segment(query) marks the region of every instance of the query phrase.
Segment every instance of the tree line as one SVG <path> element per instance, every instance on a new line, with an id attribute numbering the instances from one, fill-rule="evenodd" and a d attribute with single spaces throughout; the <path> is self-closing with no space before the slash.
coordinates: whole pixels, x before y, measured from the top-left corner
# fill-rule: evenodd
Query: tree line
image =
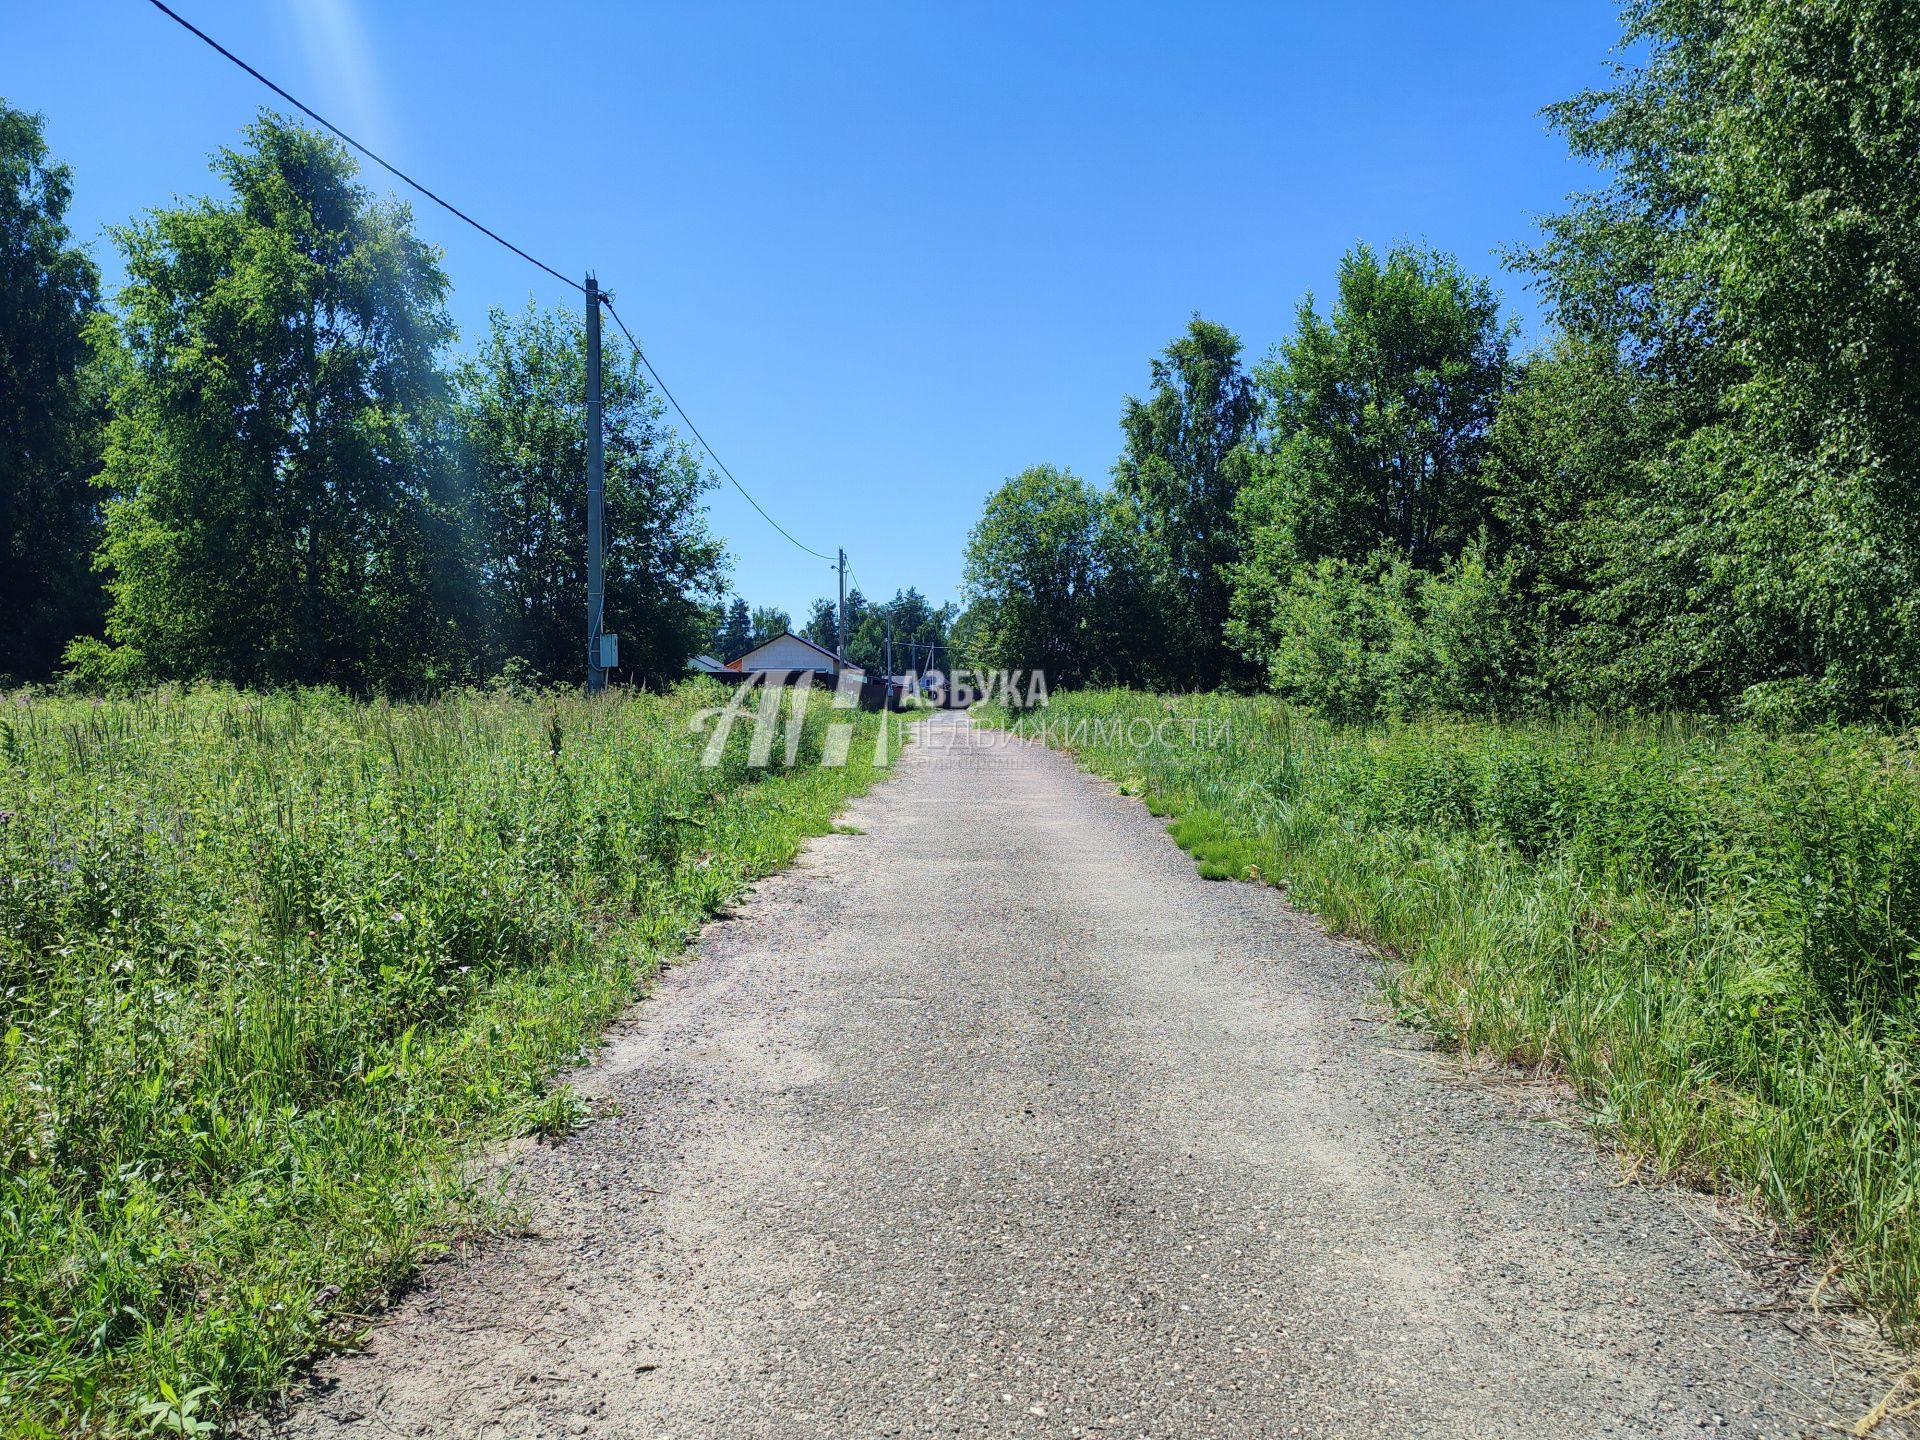
<path id="1" fill-rule="evenodd" d="M 89 686 L 207 678 L 247 685 L 312 682 L 362 692 L 413 693 L 510 674 L 535 682 L 572 681 L 585 670 L 585 335 L 579 316 L 536 308 L 493 314 L 472 353 L 449 362 L 448 282 L 437 251 L 415 236 L 408 207 L 374 199 L 337 141 L 266 113 L 213 162 L 226 193 L 157 209 L 114 231 L 127 282 L 107 304 L 96 266 L 67 230 L 70 171 L 49 157 L 40 118 L 0 104 L 0 677 L 41 681 L 63 670 Z M 668 425 L 631 349 L 611 337 L 604 348 L 606 630 L 620 634 L 622 671 L 642 684 L 672 679 L 707 642 L 724 588 L 726 559 L 703 510 L 710 478 Z"/>
<path id="2" fill-rule="evenodd" d="M 902 674 L 911 669 L 923 672 L 948 669 L 947 650 L 954 606 L 933 604 L 915 587 L 897 591 L 890 602 L 871 602 L 856 585 L 847 591 L 845 659 L 872 675 L 883 674 L 890 655 L 893 674 Z M 816 644 L 832 649 L 839 615 L 836 599 L 822 598 L 814 602 L 807 622 L 797 633 Z"/>
<path id="3" fill-rule="evenodd" d="M 1200 318 L 1153 363 L 1147 397 L 1127 400 L 1111 487 L 1038 465 L 993 493 L 967 547 L 968 609 L 957 626 L 981 664 L 1046 667 L 1058 682 L 1192 689 L 1264 686 L 1346 719 L 1447 710 L 1499 716 L 1559 707 L 1740 713 L 1802 723 L 1829 717 L 1905 720 L 1920 711 L 1920 367 L 1920 9 L 1885 0 L 1803 5 L 1780 0 L 1637 0 L 1625 8 L 1625 42 L 1640 62 L 1547 113 L 1574 152 L 1603 168 L 1601 187 L 1572 201 L 1511 264 L 1540 289 L 1551 324 L 1544 342 L 1522 354 L 1490 284 L 1445 255 L 1407 246 L 1350 251 L 1325 311 L 1309 296 L 1272 354 L 1248 368 L 1232 331 Z"/>

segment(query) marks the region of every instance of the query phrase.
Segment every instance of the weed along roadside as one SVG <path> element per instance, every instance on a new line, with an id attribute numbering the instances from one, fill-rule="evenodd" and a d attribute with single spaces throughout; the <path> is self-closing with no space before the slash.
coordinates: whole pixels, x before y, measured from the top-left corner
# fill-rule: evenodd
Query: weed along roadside
<path id="1" fill-rule="evenodd" d="M 486 1226 L 498 1210 L 466 1161 L 488 1140 L 577 1125 L 581 1102 L 549 1082 L 716 910 L 830 826 L 842 803 L 874 782 L 906 736 L 899 717 L 830 711 L 825 695 L 806 703 L 795 749 L 776 744 L 768 767 L 751 764 L 751 723 L 709 750 L 721 688 L 700 681 L 663 696 L 456 694 L 427 705 L 365 704 L 320 691 L 250 695 L 216 687 L 102 702 L 17 696 L 0 708 L 0 1156 L 0 1410 L 7 1435 L 118 1433 L 148 1424 L 185 1434 L 269 1396 L 299 1360 L 350 1339 L 429 1255 Z"/>
<path id="2" fill-rule="evenodd" d="M 1914 1063 L 1920 1030 L 1920 793 L 1910 741 L 1839 729 L 1787 737 L 1716 724 L 1418 722 L 1382 727 L 1338 727 L 1273 700 L 1089 690 L 1020 716 L 993 709 L 983 717 L 1074 753 L 1082 764 L 1142 798 L 1210 878 L 1266 880 L 1341 930 L 1390 951 L 1389 995 L 1402 1017 L 1469 1051 L 1565 1072 L 1606 1129 L 1669 1175 L 1754 1198 L 1836 1271 L 1834 1280 L 1911 1341 L 1920 1320 L 1920 1224 L 1912 1205 L 1920 1142 Z"/>

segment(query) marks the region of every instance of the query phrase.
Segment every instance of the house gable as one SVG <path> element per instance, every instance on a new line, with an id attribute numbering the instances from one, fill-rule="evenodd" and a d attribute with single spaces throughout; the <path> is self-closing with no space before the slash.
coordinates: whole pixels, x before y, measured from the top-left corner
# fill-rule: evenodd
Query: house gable
<path id="1" fill-rule="evenodd" d="M 728 660 L 725 668 L 740 671 L 785 671 L 808 670 L 829 674 L 835 666 L 833 652 L 789 631 L 773 637 L 764 643 Z M 843 668 L 857 674 L 864 674 L 862 668 L 849 662 Z"/>

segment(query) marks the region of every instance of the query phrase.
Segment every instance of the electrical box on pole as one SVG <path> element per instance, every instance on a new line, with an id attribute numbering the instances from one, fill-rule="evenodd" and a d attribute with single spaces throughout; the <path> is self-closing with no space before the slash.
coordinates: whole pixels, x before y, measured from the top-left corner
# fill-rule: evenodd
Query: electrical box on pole
<path id="1" fill-rule="evenodd" d="M 601 293 L 594 275 L 586 276 L 587 406 L 587 688 L 590 694 L 600 692 L 606 684 L 607 648 L 603 644 L 604 588 L 603 565 L 604 453 L 601 360 Z M 617 659 L 617 642 L 612 651 Z"/>

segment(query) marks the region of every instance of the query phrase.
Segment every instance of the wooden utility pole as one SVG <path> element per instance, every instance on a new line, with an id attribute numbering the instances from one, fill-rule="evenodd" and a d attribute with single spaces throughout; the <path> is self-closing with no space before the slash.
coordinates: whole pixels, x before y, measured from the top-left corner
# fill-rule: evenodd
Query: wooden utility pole
<path id="1" fill-rule="evenodd" d="M 585 281 L 587 342 L 587 690 L 596 694 L 605 688 L 606 672 L 602 665 L 601 642 L 604 607 L 603 546 L 604 446 L 602 411 L 601 336 L 601 293 L 594 275 L 588 274 Z"/>
<path id="2" fill-rule="evenodd" d="M 839 600 L 836 633 L 835 676 L 837 683 L 845 662 L 845 648 L 847 624 L 846 609 L 846 553 L 841 547 L 838 551 L 838 572 Z"/>

